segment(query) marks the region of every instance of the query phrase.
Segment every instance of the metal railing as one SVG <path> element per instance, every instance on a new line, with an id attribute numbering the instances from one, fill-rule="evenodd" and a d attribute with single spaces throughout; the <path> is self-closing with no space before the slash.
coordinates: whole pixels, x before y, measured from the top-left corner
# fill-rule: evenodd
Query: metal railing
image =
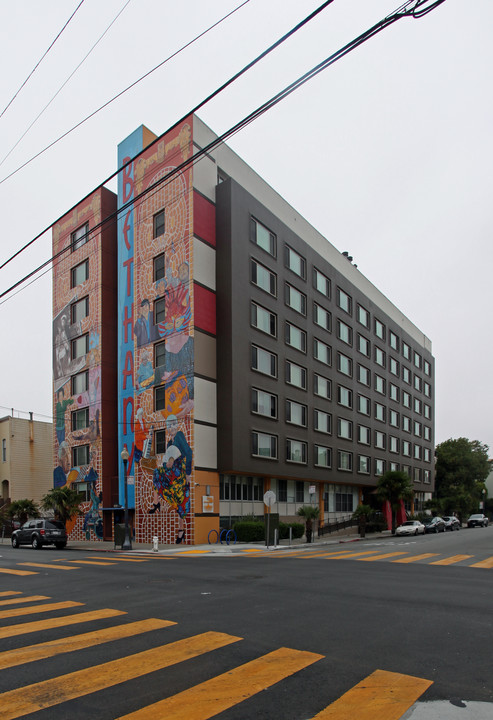
<path id="1" fill-rule="evenodd" d="M 358 520 L 353 518 L 350 516 L 343 519 L 337 520 L 323 525 L 323 526 L 318 528 L 318 537 L 319 537 L 352 527 L 358 525 Z"/>

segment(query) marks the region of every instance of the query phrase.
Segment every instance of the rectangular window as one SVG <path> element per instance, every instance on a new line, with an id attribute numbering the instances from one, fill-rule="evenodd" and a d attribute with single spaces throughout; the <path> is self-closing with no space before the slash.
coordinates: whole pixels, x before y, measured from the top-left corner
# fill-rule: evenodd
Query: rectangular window
<path id="1" fill-rule="evenodd" d="M 404 432 L 411 433 L 411 419 L 407 416 L 403 415 L 402 418 L 402 427 Z"/>
<path id="2" fill-rule="evenodd" d="M 422 426 L 420 422 L 418 421 L 414 421 L 414 435 L 418 437 L 421 437 L 422 431 Z"/>
<path id="3" fill-rule="evenodd" d="M 156 454 L 162 454 L 166 452 L 166 430 L 160 430 L 155 432 L 155 448 Z"/>
<path id="4" fill-rule="evenodd" d="M 386 390 L 385 387 L 385 379 L 379 375 L 375 374 L 374 376 L 375 386 L 375 391 L 381 394 L 385 394 Z"/>
<path id="5" fill-rule="evenodd" d="M 390 463 L 389 467 L 390 471 L 394 472 L 399 470 L 399 464 L 395 462 L 390 462 Z"/>
<path id="6" fill-rule="evenodd" d="M 425 447 L 424 449 L 423 447 L 423 460 L 426 462 L 430 462 L 431 454 L 430 448 Z"/>
<path id="7" fill-rule="evenodd" d="M 383 323 L 377 319 L 375 318 L 374 324 L 376 336 L 383 340 L 385 340 L 385 327 Z"/>
<path id="8" fill-rule="evenodd" d="M 369 445 L 371 441 L 371 437 L 370 428 L 366 426 L 358 425 L 358 442 L 362 444 Z"/>
<path id="9" fill-rule="evenodd" d="M 83 445 L 83 446 L 72 447 L 72 463 L 73 467 L 80 467 L 85 465 L 89 465 L 90 455 L 90 445 Z"/>
<path id="10" fill-rule="evenodd" d="M 73 360 L 82 357 L 88 353 L 89 349 L 89 335 L 85 334 L 76 338 L 71 341 L 71 359 Z"/>
<path id="11" fill-rule="evenodd" d="M 398 361 L 391 357 L 390 358 L 389 364 L 390 372 L 397 377 L 399 376 L 399 365 Z"/>
<path id="12" fill-rule="evenodd" d="M 338 386 L 338 404 L 348 408 L 352 408 L 353 397 L 352 390 L 343 386 Z"/>
<path id="13" fill-rule="evenodd" d="M 402 443 L 402 454 L 407 457 L 411 457 L 411 444 L 408 440 L 403 440 Z"/>
<path id="14" fill-rule="evenodd" d="M 262 290 L 275 297 L 277 294 L 277 275 L 256 260 L 252 258 L 250 267 L 251 271 L 251 282 Z"/>
<path id="15" fill-rule="evenodd" d="M 156 213 L 153 217 L 153 237 L 156 238 L 162 236 L 165 232 L 165 211 L 161 210 L 160 212 Z"/>
<path id="16" fill-rule="evenodd" d="M 166 351 L 165 342 L 163 341 L 154 345 L 154 352 L 155 360 L 154 365 L 157 369 L 157 367 L 163 367 L 165 364 L 166 355 Z"/>
<path id="17" fill-rule="evenodd" d="M 306 391 L 307 383 L 307 372 L 305 368 L 294 363 L 290 361 L 286 361 L 286 383 L 300 388 Z"/>
<path id="18" fill-rule="evenodd" d="M 424 384 L 423 391 L 426 397 L 431 398 L 431 387 L 429 383 L 425 381 Z"/>
<path id="19" fill-rule="evenodd" d="M 423 482 L 428 484 L 431 483 L 431 476 L 430 471 L 425 469 L 424 471 L 423 469 Z"/>
<path id="20" fill-rule="evenodd" d="M 86 370 L 82 372 L 75 375 L 71 378 L 72 391 L 72 395 L 77 395 L 83 393 L 87 391 L 89 386 L 88 383 L 88 371 Z"/>
<path id="21" fill-rule="evenodd" d="M 390 410 L 389 419 L 389 424 L 394 427 L 399 427 L 399 413 L 394 410 Z"/>
<path id="22" fill-rule="evenodd" d="M 431 376 L 431 365 L 428 361 L 424 360 L 424 365 L 423 363 L 424 370 L 424 372 L 427 376 Z"/>
<path id="23" fill-rule="evenodd" d="M 365 474 L 369 474 L 370 472 L 370 457 L 362 455 L 358 455 L 358 473 Z"/>
<path id="24" fill-rule="evenodd" d="M 358 335 L 358 351 L 367 357 L 371 356 L 370 355 L 370 344 L 368 340 L 363 336 L 359 334 Z"/>
<path id="25" fill-rule="evenodd" d="M 415 368 L 421 368 L 422 360 L 421 355 L 417 352 L 415 351 L 413 356 Z"/>
<path id="26" fill-rule="evenodd" d="M 314 394 L 316 395 L 331 400 L 331 381 L 324 377 L 314 373 Z"/>
<path id="27" fill-rule="evenodd" d="M 286 400 L 286 422 L 292 424 L 297 425 L 302 427 L 306 427 L 307 421 L 307 406 L 291 400 Z"/>
<path id="28" fill-rule="evenodd" d="M 342 373 L 352 378 L 352 360 L 347 356 L 341 353 L 338 353 L 338 365 L 337 369 Z"/>
<path id="29" fill-rule="evenodd" d="M 353 512 L 353 497 L 352 493 L 335 493 L 335 508 L 337 512 Z"/>
<path id="30" fill-rule="evenodd" d="M 259 305 L 251 301 L 251 325 L 260 331 L 275 337 L 277 333 L 277 317 L 274 313 Z"/>
<path id="31" fill-rule="evenodd" d="M 154 258 L 153 263 L 153 274 L 154 282 L 157 282 L 165 277 L 165 255 L 166 254 L 162 253 Z"/>
<path id="32" fill-rule="evenodd" d="M 352 439 L 353 433 L 353 425 L 352 421 L 347 420 L 343 418 L 338 418 L 338 437 L 345 439 Z"/>
<path id="33" fill-rule="evenodd" d="M 316 467 L 330 468 L 332 463 L 332 453 L 331 448 L 326 447 L 318 445 L 314 445 L 314 463 Z"/>
<path id="34" fill-rule="evenodd" d="M 359 382 L 364 385 L 369 387 L 370 385 L 370 370 L 362 365 L 358 365 L 358 382 Z"/>
<path id="35" fill-rule="evenodd" d="M 393 453 L 398 453 L 399 451 L 399 440 L 397 437 L 393 436 L 389 436 L 389 451 Z"/>
<path id="36" fill-rule="evenodd" d="M 71 288 L 74 288 L 87 280 L 89 276 L 89 260 L 87 259 L 81 263 L 71 269 Z"/>
<path id="37" fill-rule="evenodd" d="M 414 482 L 419 483 L 421 478 L 420 477 L 420 469 L 418 468 L 414 468 L 413 471 L 413 478 Z"/>
<path id="38" fill-rule="evenodd" d="M 313 322 L 329 332 L 331 331 L 331 314 L 326 310 L 314 301 L 313 308 Z"/>
<path id="39" fill-rule="evenodd" d="M 276 257 L 276 236 L 269 230 L 259 222 L 253 218 L 251 218 L 250 229 L 250 238 L 252 242 L 274 257 Z"/>
<path id="40" fill-rule="evenodd" d="M 403 381 L 410 385 L 411 383 L 411 373 L 409 369 L 405 366 L 403 366 L 402 369 L 402 373 Z"/>
<path id="41" fill-rule="evenodd" d="M 304 501 L 304 482 L 302 481 L 296 481 L 295 490 L 295 499 L 296 503 L 303 503 Z"/>
<path id="42" fill-rule="evenodd" d="M 357 319 L 360 324 L 369 329 L 370 325 L 370 316 L 368 311 L 359 304 L 357 307 Z"/>
<path id="43" fill-rule="evenodd" d="M 314 358 L 319 361 L 327 365 L 331 366 L 331 347 L 316 338 L 314 338 Z"/>
<path id="44" fill-rule="evenodd" d="M 303 279 L 307 278 L 306 277 L 306 263 L 305 259 L 290 247 L 286 245 L 285 252 L 285 264 L 287 268 Z"/>
<path id="45" fill-rule="evenodd" d="M 279 502 L 287 502 L 287 482 L 286 480 L 278 479 L 277 483 L 278 499 Z"/>
<path id="46" fill-rule="evenodd" d="M 154 305 L 154 322 L 155 326 L 166 321 L 166 302 L 165 298 L 160 298 L 155 300 Z"/>
<path id="47" fill-rule="evenodd" d="M 351 452 L 344 451 L 338 450 L 338 470 L 345 471 L 352 471 L 352 462 L 353 456 Z M 337 499 L 337 493 L 336 496 Z"/>
<path id="48" fill-rule="evenodd" d="M 272 418 L 277 418 L 277 396 L 262 390 L 256 388 L 252 388 L 251 400 L 252 404 L 252 412 L 261 415 Z"/>
<path id="49" fill-rule="evenodd" d="M 425 418 L 429 420 L 431 419 L 431 408 L 429 405 L 425 404 L 423 404 L 423 413 Z"/>
<path id="50" fill-rule="evenodd" d="M 392 383 L 390 383 L 389 388 L 389 395 L 390 399 L 396 402 L 399 402 L 399 387 Z"/>
<path id="51" fill-rule="evenodd" d="M 385 461 L 381 459 L 375 459 L 375 474 L 376 476 L 380 476 L 384 474 L 385 470 Z"/>
<path id="52" fill-rule="evenodd" d="M 386 416 L 386 410 L 385 406 L 379 403 L 375 403 L 375 419 L 382 422 L 385 422 Z"/>
<path id="53" fill-rule="evenodd" d="M 86 223 L 71 234 L 71 252 L 74 252 L 88 242 L 89 238 L 89 225 L 90 224 Z"/>
<path id="54" fill-rule="evenodd" d="M 367 416 L 370 416 L 370 407 L 371 407 L 369 398 L 362 395 L 358 395 L 358 412 Z"/>
<path id="55" fill-rule="evenodd" d="M 413 454 L 414 459 L 419 460 L 421 459 L 421 446 L 417 444 L 415 444 L 414 447 L 414 456 Z"/>
<path id="56" fill-rule="evenodd" d="M 330 281 L 325 275 L 315 268 L 314 267 L 313 276 L 313 284 L 315 289 L 322 294 L 328 298 L 330 298 Z"/>
<path id="57" fill-rule="evenodd" d="M 273 377 L 277 377 L 277 356 L 274 354 L 262 348 L 252 345 L 252 354 L 251 365 L 252 369 L 269 376 Z"/>
<path id="58" fill-rule="evenodd" d="M 402 405 L 407 408 L 411 408 L 411 398 L 410 394 L 406 391 L 402 390 Z"/>
<path id="59" fill-rule="evenodd" d="M 385 441 L 386 437 L 384 433 L 380 431 L 375 431 L 375 448 L 381 449 L 385 450 Z"/>
<path id="60" fill-rule="evenodd" d="M 416 414 L 421 414 L 421 400 L 417 399 L 419 398 L 414 398 L 414 412 L 418 413 Z"/>
<path id="61" fill-rule="evenodd" d="M 423 425 L 423 436 L 425 440 L 430 441 L 431 439 L 431 428 L 425 425 L 424 427 Z"/>
<path id="62" fill-rule="evenodd" d="M 414 389 L 420 392 L 421 392 L 421 379 L 419 376 L 415 375 L 414 376 Z"/>
<path id="63" fill-rule="evenodd" d="M 82 408 L 84 409 L 79 409 L 71 413 L 71 424 L 72 432 L 79 430 L 83 430 L 89 426 L 89 408 Z"/>
<path id="64" fill-rule="evenodd" d="M 285 302 L 287 306 L 304 316 L 306 316 L 306 295 L 287 283 L 286 282 L 285 289 Z"/>
<path id="65" fill-rule="evenodd" d="M 389 343 L 392 349 L 398 351 L 399 347 L 399 339 L 397 335 L 392 331 L 389 331 Z"/>
<path id="66" fill-rule="evenodd" d="M 2 439 L 2 461 L 5 462 L 6 462 L 7 457 L 6 438 Z"/>
<path id="67" fill-rule="evenodd" d="M 298 327 L 286 321 L 285 332 L 285 340 L 286 344 L 302 352 L 306 353 L 306 332 L 302 330 Z"/>
<path id="68" fill-rule="evenodd" d="M 411 357 L 411 349 L 409 345 L 405 342 L 403 340 L 402 345 L 402 355 L 403 355 L 405 359 L 410 361 Z"/>
<path id="69" fill-rule="evenodd" d="M 161 411 L 166 410 L 166 387 L 167 386 L 163 385 L 156 388 L 155 387 L 154 406 L 155 411 Z"/>
<path id="70" fill-rule="evenodd" d="M 326 433 L 330 434 L 332 430 L 331 425 L 331 415 L 323 411 L 315 409 L 314 412 L 314 429 L 317 431 Z"/>
<path id="71" fill-rule="evenodd" d="M 73 324 L 77 323 L 81 321 L 88 316 L 89 312 L 89 297 L 85 297 L 71 304 L 71 323 Z"/>
<path id="72" fill-rule="evenodd" d="M 291 462 L 306 464 L 307 462 L 307 446 L 306 442 L 290 439 L 286 439 L 286 461 Z"/>
<path id="73" fill-rule="evenodd" d="M 252 454 L 253 456 L 271 459 L 277 459 L 277 436 L 254 431 L 252 433 Z"/>
<path id="74" fill-rule="evenodd" d="M 340 308 L 348 314 L 352 314 L 352 299 L 346 292 L 339 288 L 337 288 L 337 304 L 339 308 Z"/>
<path id="75" fill-rule="evenodd" d="M 385 353 L 379 347 L 375 347 L 375 359 L 374 357 L 376 364 L 377 364 L 382 367 L 385 367 Z"/>

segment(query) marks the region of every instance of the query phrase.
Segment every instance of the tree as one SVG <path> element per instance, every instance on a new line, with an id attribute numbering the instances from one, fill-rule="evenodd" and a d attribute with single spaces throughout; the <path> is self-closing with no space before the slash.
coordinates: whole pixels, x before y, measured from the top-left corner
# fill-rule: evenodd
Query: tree
<path id="1" fill-rule="evenodd" d="M 436 496 L 446 513 L 458 512 L 460 518 L 478 509 L 479 503 L 483 495 L 484 483 L 492 468 L 492 461 L 488 460 L 489 447 L 476 440 L 472 441 L 462 437 L 455 439 L 450 439 L 438 445 L 435 451 L 436 458 L 435 489 Z"/>
<path id="2" fill-rule="evenodd" d="M 320 510 L 318 506 L 314 505 L 301 506 L 297 511 L 297 514 L 305 519 L 305 532 L 307 540 L 307 543 L 311 543 L 312 537 L 312 524 L 313 520 L 318 519 Z"/>
<path id="3" fill-rule="evenodd" d="M 21 524 L 25 523 L 30 518 L 35 518 L 39 517 L 39 509 L 37 503 L 33 500 L 25 499 L 21 499 L 12 502 L 8 508 L 7 511 L 8 516 L 12 519 L 16 518 Z"/>
<path id="4" fill-rule="evenodd" d="M 44 510 L 54 512 L 55 518 L 66 524 L 69 520 L 80 512 L 79 506 L 83 499 L 82 495 L 68 486 L 60 488 L 55 488 L 51 490 L 42 498 L 41 505 Z"/>
<path id="5" fill-rule="evenodd" d="M 366 531 L 366 524 L 370 517 L 373 513 L 373 509 L 369 505 L 365 504 L 359 504 L 353 514 L 353 519 L 359 520 L 358 521 L 359 532 L 361 537 L 365 537 Z"/>
<path id="6" fill-rule="evenodd" d="M 388 501 L 391 507 L 392 519 L 392 534 L 395 535 L 396 523 L 396 514 L 401 504 L 401 500 L 410 500 L 413 495 L 413 487 L 410 479 L 408 475 L 401 471 L 388 471 L 379 478 L 377 485 L 376 495 L 379 500 L 384 503 Z"/>

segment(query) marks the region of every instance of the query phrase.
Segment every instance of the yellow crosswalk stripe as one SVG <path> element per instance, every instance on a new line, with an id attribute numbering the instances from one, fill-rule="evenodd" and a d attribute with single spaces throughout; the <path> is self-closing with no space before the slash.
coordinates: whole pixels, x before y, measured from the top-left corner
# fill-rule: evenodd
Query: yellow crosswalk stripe
<path id="1" fill-rule="evenodd" d="M 176 555 L 180 556 L 199 555 L 205 554 L 209 552 L 208 550 L 187 550 L 185 551 L 181 551 L 176 553 Z"/>
<path id="2" fill-rule="evenodd" d="M 102 561 L 82 560 L 69 560 L 68 562 L 79 564 L 89 565 L 104 566 L 108 566 L 113 565 L 116 563 L 113 561 Z"/>
<path id="3" fill-rule="evenodd" d="M 140 563 L 144 563 L 149 561 L 145 558 L 131 558 L 115 556 L 112 556 L 110 562 L 121 562 Z M 92 560 L 96 559 L 100 560 L 99 556 L 86 556 L 87 558 Z"/>
<path id="4" fill-rule="evenodd" d="M 0 568 L 0 573 L 9 574 L 19 576 L 24 576 L 38 574 L 37 572 L 33 571 L 21 570 L 4 568 Z"/>
<path id="5" fill-rule="evenodd" d="M 22 635 L 76 624 L 114 617 L 128 614 L 123 611 L 107 609 L 96 611 L 89 611 L 72 615 L 69 615 L 23 623 L 8 626 L 0 627 L 0 639 Z"/>
<path id="6" fill-rule="evenodd" d="M 471 555 L 456 555 L 429 563 L 431 565 L 449 565 L 474 557 Z"/>
<path id="7" fill-rule="evenodd" d="M 7 599 L 5 600 L 0 600 L 0 606 L 12 605 L 13 604 L 32 602 L 38 602 L 42 600 L 47 600 L 52 598 L 45 596 L 38 595 L 36 596 L 27 596 Z"/>
<path id="8" fill-rule="evenodd" d="M 469 567 L 482 568 L 493 568 L 493 557 L 490 557 L 476 563 L 470 565 Z"/>
<path id="9" fill-rule="evenodd" d="M 6 692 L 0 695 L 1 720 L 10 720 L 104 689 L 170 666 L 241 640 L 241 638 L 217 632 L 207 632 L 202 634 L 111 661 Z"/>
<path id="10" fill-rule="evenodd" d="M 359 558 L 359 560 L 357 561 L 363 562 L 367 562 L 379 560 L 397 556 L 400 555 L 406 555 L 409 553 L 407 552 L 394 552 L 390 553 L 387 553 L 365 558 Z"/>
<path id="11" fill-rule="evenodd" d="M 66 570 L 73 570 L 78 569 L 77 567 L 57 564 L 40 563 L 28 562 L 24 562 L 22 563 L 17 563 L 21 566 L 25 566 L 51 569 L 52 568 Z"/>
<path id="12" fill-rule="evenodd" d="M 58 655 L 64 653 L 77 651 L 83 648 L 91 647 L 118 639 L 130 637 L 139 634 L 167 627 L 177 623 L 152 618 L 146 620 L 129 623 L 69 637 L 65 639 L 60 639 L 7 651 L 0 653 L 0 670 Z"/>
<path id="13" fill-rule="evenodd" d="M 436 557 L 439 553 L 426 553 L 417 555 L 406 558 L 400 558 L 391 562 L 398 563 L 409 563 L 416 562 L 420 560 L 424 560 L 432 557 Z"/>
<path id="14" fill-rule="evenodd" d="M 312 720 L 357 720 L 398 720 L 433 683 L 426 679 L 390 672 L 377 670 L 352 688 L 333 703 L 316 715 Z"/>
<path id="15" fill-rule="evenodd" d="M 21 595 L 22 593 L 22 591 L 4 591 L 0 592 L 0 597 L 4 597 L 14 595 Z"/>
<path id="16" fill-rule="evenodd" d="M 63 601 L 65 602 L 60 602 L 34 606 L 4 610 L 0 610 L 0 619 L 2 619 L 24 615 L 34 614 L 53 611 L 66 608 L 82 606 L 83 603 L 72 601 Z"/>
<path id="17" fill-rule="evenodd" d="M 121 717 L 118 720 L 154 720 L 159 717 L 167 720 L 181 720 L 188 717 L 194 720 L 206 720 L 218 714 L 323 658 L 323 655 L 284 648 L 277 650 L 168 698 Z"/>

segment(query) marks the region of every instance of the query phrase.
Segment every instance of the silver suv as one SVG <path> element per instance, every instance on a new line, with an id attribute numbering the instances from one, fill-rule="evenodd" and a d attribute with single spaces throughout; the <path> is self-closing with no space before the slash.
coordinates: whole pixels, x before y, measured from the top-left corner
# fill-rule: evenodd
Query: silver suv
<path id="1" fill-rule="evenodd" d="M 23 544 L 30 544 L 35 549 L 40 549 L 43 545 L 54 544 L 57 549 L 62 549 L 66 546 L 67 540 L 67 534 L 64 524 L 60 521 L 52 519 L 33 519 L 26 522 L 18 529 L 13 532 L 11 539 L 12 547 L 16 548 Z"/>

